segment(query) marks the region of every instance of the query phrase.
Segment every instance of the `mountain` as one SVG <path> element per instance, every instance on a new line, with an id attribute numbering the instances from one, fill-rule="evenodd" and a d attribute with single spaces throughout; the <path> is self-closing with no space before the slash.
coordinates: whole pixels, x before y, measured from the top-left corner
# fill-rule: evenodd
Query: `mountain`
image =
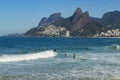
<path id="1" fill-rule="evenodd" d="M 91 37 L 97 34 L 101 34 L 101 31 L 103 35 L 103 31 L 105 33 L 109 30 L 116 29 L 114 28 L 120 29 L 120 11 L 115 11 L 109 12 L 104 14 L 102 18 L 95 18 L 88 15 L 90 14 L 86 11 L 87 12 L 83 12 L 80 8 L 77 8 L 73 14 L 73 15 L 67 18 L 65 18 L 61 17 L 61 13 L 55 13 L 51 15 L 47 18 L 46 17 L 42 18 L 38 26 L 38 27 L 33 28 L 29 30 L 25 33 L 25 35 L 36 36 L 40 36 L 44 35 L 47 36 L 45 35 L 51 36 L 52 34 L 54 35 L 58 35 L 58 32 L 60 35 L 64 35 L 62 34 L 66 32 L 64 31 L 70 31 L 70 35 L 73 36 L 74 36 Z M 50 33 L 50 35 L 48 34 L 45 33 Z M 62 29 L 64 30 L 61 30 Z M 54 30 L 56 31 L 53 31 Z"/>
<path id="2" fill-rule="evenodd" d="M 83 13 L 81 9 L 79 8 L 77 8 L 73 15 L 71 17 L 64 19 L 59 20 L 54 23 L 52 23 L 56 26 L 61 26 L 67 28 L 70 32 L 72 36 L 84 36 L 91 35 L 92 36 L 98 32 L 98 33 L 102 31 L 104 31 L 105 27 L 106 26 L 101 25 L 99 22 L 95 21 L 99 19 L 95 18 L 97 19 L 94 18 L 94 19 L 90 17 L 88 12 L 87 11 Z M 80 31 L 83 30 L 85 31 Z"/>
<path id="3" fill-rule="evenodd" d="M 113 12 L 108 12 L 104 14 L 100 21 L 101 23 L 102 24 L 108 26 L 106 27 L 115 28 L 120 28 L 120 11 L 111 11 Z"/>
<path id="4" fill-rule="evenodd" d="M 38 26 L 31 29 L 27 31 L 24 35 L 27 36 L 38 36 L 47 35 L 39 32 L 43 32 L 44 30 L 51 31 L 47 29 L 49 29 L 49 24 L 51 29 L 52 28 L 53 28 L 56 26 L 52 27 L 51 26 L 50 24 L 54 23 L 55 21 L 63 19 L 63 16 L 62 18 L 61 13 L 55 13 L 51 14 L 47 19 L 47 17 L 43 17 L 39 23 Z M 48 33 L 50 33 L 49 31 Z M 46 29 L 46 27 L 47 27 L 47 28 Z M 56 28 L 56 29 L 57 29 L 58 28 Z M 53 29 L 53 30 L 54 30 L 55 29 Z"/>
<path id="5" fill-rule="evenodd" d="M 71 17 L 57 21 L 54 23 L 53 24 L 57 26 L 61 26 L 66 27 L 69 31 L 70 29 L 70 33 L 72 33 L 78 30 L 78 29 L 82 29 L 81 28 L 85 26 L 83 25 L 87 25 L 86 24 L 91 21 L 90 20 L 89 13 L 88 12 L 82 13 L 82 10 L 79 8 L 78 8 Z"/>
<path id="6" fill-rule="evenodd" d="M 51 15 L 47 18 L 48 17 L 43 17 L 40 21 L 38 25 L 38 27 L 46 26 L 47 25 L 52 23 L 58 20 L 64 19 L 63 18 L 61 15 L 61 13 L 55 13 Z"/>

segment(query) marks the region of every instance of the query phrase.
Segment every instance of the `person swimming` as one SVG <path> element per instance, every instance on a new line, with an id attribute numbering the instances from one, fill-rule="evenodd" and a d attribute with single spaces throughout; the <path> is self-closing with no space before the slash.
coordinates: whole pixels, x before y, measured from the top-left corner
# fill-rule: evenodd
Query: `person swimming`
<path id="1" fill-rule="evenodd" d="M 65 56 L 67 56 L 66 52 L 64 55 Z"/>
<path id="2" fill-rule="evenodd" d="M 55 52 L 56 52 L 56 49 L 52 50 Z"/>

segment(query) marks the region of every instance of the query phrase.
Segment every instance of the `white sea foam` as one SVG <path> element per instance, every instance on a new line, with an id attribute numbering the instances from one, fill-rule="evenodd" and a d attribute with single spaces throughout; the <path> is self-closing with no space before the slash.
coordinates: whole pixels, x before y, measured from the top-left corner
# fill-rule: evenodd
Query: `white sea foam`
<path id="1" fill-rule="evenodd" d="M 56 56 L 57 54 L 57 53 L 51 50 L 42 52 L 34 53 L 27 54 L 17 55 L 4 55 L 0 56 L 0 62 L 18 62 L 22 61 L 35 60 L 43 58 L 47 58 Z"/>

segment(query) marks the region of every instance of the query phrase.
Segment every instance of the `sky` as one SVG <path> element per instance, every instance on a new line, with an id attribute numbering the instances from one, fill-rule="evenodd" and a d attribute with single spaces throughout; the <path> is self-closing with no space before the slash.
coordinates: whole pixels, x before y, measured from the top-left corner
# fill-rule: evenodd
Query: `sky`
<path id="1" fill-rule="evenodd" d="M 13 33 L 23 33 L 30 29 L 34 27 L 37 27 L 38 23 L 39 23 L 41 18 L 43 17 L 47 17 L 51 14 L 54 13 L 58 13 L 58 12 L 62 13 L 62 16 L 67 18 L 68 17 L 72 15 L 75 10 L 79 7 L 84 11 L 82 12 L 88 11 L 90 15 L 91 16 L 101 18 L 103 14 L 110 11 L 114 11 L 116 10 L 120 11 L 120 0 L 0 0 L 0 36 L 3 35 L 5 35 Z"/>

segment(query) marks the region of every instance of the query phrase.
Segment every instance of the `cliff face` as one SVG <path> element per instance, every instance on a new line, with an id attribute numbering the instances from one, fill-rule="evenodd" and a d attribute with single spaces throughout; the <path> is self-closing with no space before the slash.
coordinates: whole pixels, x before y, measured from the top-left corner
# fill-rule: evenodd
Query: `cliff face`
<path id="1" fill-rule="evenodd" d="M 61 26 L 66 27 L 69 31 L 70 29 L 70 33 L 73 33 L 79 29 L 80 29 L 85 26 L 85 25 L 91 21 L 89 15 L 89 13 L 88 12 L 82 13 L 82 10 L 80 8 L 76 9 L 76 10 L 72 16 L 68 18 L 57 21 L 54 23 L 53 24 L 57 26 Z"/>
<path id="2" fill-rule="evenodd" d="M 64 19 L 63 18 L 61 15 L 61 13 L 55 13 L 51 15 L 50 15 L 48 19 L 48 23 L 52 23 L 58 20 Z"/>
<path id="3" fill-rule="evenodd" d="M 47 25 L 48 23 L 48 18 L 44 17 L 43 17 L 38 25 L 38 27 Z"/>
<path id="4" fill-rule="evenodd" d="M 71 21 L 72 24 L 70 30 L 71 33 L 73 33 L 78 30 L 85 26 L 87 24 L 91 21 L 89 15 L 89 14 L 90 13 L 86 12 L 82 14 L 79 13 L 75 15 L 74 13 L 71 19 L 72 19 L 72 23 Z M 79 15 L 79 16 L 78 17 L 78 15 Z"/>
<path id="5" fill-rule="evenodd" d="M 43 17 L 40 21 L 38 25 L 38 27 L 42 27 L 50 24 L 58 20 L 64 19 L 63 18 L 61 15 L 61 13 L 55 13 L 51 15 L 47 18 L 48 17 Z"/>

